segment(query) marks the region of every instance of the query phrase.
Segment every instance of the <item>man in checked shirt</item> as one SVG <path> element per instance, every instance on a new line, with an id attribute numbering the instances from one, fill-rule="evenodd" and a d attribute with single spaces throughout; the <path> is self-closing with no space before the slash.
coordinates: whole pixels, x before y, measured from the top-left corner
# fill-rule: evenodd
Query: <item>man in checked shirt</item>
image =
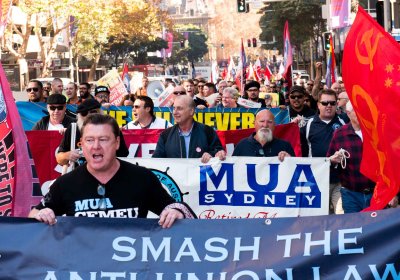
<path id="1" fill-rule="evenodd" d="M 362 158 L 362 143 L 363 141 L 361 129 L 355 112 L 352 105 L 349 100 L 346 105 L 346 111 L 351 122 L 343 126 L 336 130 L 331 141 L 327 154 L 332 163 L 331 169 L 332 168 L 336 169 L 339 177 L 341 187 L 342 205 L 345 213 L 350 213 L 359 212 L 370 205 L 370 201 L 373 195 L 375 183 L 359 172 Z M 389 203 L 393 206 L 397 205 L 397 196 Z M 338 150 L 345 149 L 348 153 L 344 154 Z"/>

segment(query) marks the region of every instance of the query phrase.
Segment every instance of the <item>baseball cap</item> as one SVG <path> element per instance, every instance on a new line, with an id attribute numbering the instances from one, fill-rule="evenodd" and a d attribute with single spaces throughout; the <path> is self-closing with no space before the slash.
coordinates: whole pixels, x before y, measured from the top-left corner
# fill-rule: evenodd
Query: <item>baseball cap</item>
<path id="1" fill-rule="evenodd" d="M 292 94 L 294 92 L 298 92 L 302 94 L 303 95 L 307 94 L 306 93 L 305 89 L 304 87 L 295 85 L 296 86 L 292 86 L 289 92 L 289 94 Z"/>
<path id="2" fill-rule="evenodd" d="M 109 87 L 103 86 L 98 86 L 95 88 L 94 95 L 96 95 L 100 93 L 105 93 L 109 94 L 110 92 L 108 88 Z"/>

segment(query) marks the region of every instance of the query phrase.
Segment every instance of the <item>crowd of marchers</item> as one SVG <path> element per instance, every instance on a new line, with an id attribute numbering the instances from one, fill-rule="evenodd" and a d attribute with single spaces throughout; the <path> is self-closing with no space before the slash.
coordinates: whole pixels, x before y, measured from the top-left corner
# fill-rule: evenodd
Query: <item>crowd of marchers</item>
<path id="1" fill-rule="evenodd" d="M 165 86 L 173 87 L 172 110 L 175 125 L 154 115 L 154 104 L 148 89 L 149 82 L 147 77 L 143 77 L 141 87 L 125 96 L 119 105 L 132 107 L 132 120 L 120 129 L 115 120 L 101 111 L 109 107 L 110 89 L 105 86 L 92 86 L 88 83 L 75 84 L 71 82 L 64 86 L 61 79 L 55 78 L 51 83 L 43 84 L 37 80 L 31 80 L 26 87 L 29 102 L 46 102 L 48 114 L 35 124 L 33 130 L 55 130 L 64 135 L 55 158 L 59 164 L 68 167 L 74 167 L 73 171 L 58 177 L 40 203 L 28 215 L 48 224 L 55 224 L 57 215 L 81 216 L 82 212 L 94 215 L 105 212 L 121 211 L 131 217 L 146 217 L 149 210 L 160 216 L 159 222 L 162 227 L 170 227 L 176 219 L 196 217 L 188 204 L 175 202 L 165 191 L 153 173 L 146 169 L 120 160 L 116 157 L 126 157 L 128 152 L 121 129 L 163 129 L 152 157 L 157 158 L 198 158 L 205 164 L 214 156 L 223 162 L 227 155 L 214 129 L 194 120 L 195 111 L 207 108 L 239 108 L 249 105 L 260 108 L 255 117 L 253 133 L 239 142 L 235 147 L 232 156 L 263 157 L 278 157 L 280 161 L 296 155 L 290 143 L 274 136 L 275 118 L 269 109 L 275 107 L 288 111 L 291 121 L 299 126 L 302 157 L 327 157 L 331 161 L 329 195 L 331 213 L 337 214 L 358 212 L 368 207 L 376 184 L 360 173 L 363 137 L 357 117 L 346 93 L 343 81 L 334 82 L 330 87 L 322 82 L 322 63 L 316 62 L 315 67 L 316 77 L 312 80 L 294 80 L 291 87 L 283 80 L 244 81 L 243 85 L 221 79 L 215 84 L 200 78 L 185 80 L 178 84 L 166 79 Z M 77 104 L 76 114 L 72 114 L 66 109 L 66 104 Z M 95 201 L 88 207 L 80 209 L 77 204 L 83 205 L 90 200 Z M 397 207 L 397 196 L 387 206 Z M 71 145 L 71 136 L 75 141 L 75 146 Z"/>

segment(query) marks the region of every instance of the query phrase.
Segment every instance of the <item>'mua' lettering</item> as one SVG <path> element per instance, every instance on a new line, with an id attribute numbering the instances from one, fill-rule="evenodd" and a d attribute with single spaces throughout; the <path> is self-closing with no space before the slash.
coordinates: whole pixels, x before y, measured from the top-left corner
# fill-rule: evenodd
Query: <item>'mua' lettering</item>
<path id="1" fill-rule="evenodd" d="M 268 164 L 269 181 L 264 184 L 257 183 L 256 164 L 246 164 L 247 178 L 247 185 L 250 191 L 236 191 L 234 185 L 234 164 L 230 163 L 223 163 L 218 173 L 215 173 L 212 167 L 208 165 L 200 167 L 200 180 L 199 205 L 220 205 L 243 206 L 265 206 L 301 208 L 317 208 L 321 207 L 321 193 L 314 176 L 310 164 L 297 164 L 292 176 L 289 184 L 286 189 L 286 192 L 273 192 L 278 187 L 279 169 L 280 164 Z M 223 189 L 219 189 L 222 184 L 227 187 Z M 307 179 L 300 181 L 300 177 Z M 207 183 L 211 181 L 210 185 Z"/>

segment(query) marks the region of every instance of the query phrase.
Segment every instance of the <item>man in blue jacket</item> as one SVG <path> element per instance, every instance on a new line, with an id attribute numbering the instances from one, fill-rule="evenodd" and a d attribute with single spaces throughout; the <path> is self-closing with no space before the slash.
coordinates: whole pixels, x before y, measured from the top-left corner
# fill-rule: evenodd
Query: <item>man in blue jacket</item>
<path id="1" fill-rule="evenodd" d="M 226 154 L 214 129 L 206 125 L 194 121 L 193 117 L 195 113 L 195 104 L 192 97 L 185 95 L 177 96 L 174 102 L 173 114 L 175 122 L 174 126 L 163 131 L 160 136 L 157 143 L 156 149 L 152 157 L 155 158 L 201 158 L 201 162 L 206 163 L 213 157 L 216 157 L 223 161 L 226 157 Z"/>

